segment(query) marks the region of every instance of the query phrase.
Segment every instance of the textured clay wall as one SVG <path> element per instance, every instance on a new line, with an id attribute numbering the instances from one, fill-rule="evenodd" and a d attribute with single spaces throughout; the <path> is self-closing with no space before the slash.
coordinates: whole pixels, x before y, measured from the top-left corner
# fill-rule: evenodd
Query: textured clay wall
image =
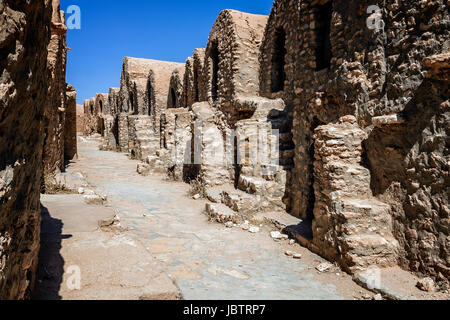
<path id="1" fill-rule="evenodd" d="M 43 118 L 48 91 L 47 46 L 50 39 L 50 25 L 52 8 L 48 1 L 16 1 L 4 0 L 0 5 L 0 60 L 0 133 L 0 299 L 20 299 L 29 298 L 33 288 L 39 248 L 40 220 L 40 186 L 42 174 L 42 152 L 44 132 L 43 124 L 38 120 Z"/>
<path id="2" fill-rule="evenodd" d="M 55 183 L 54 179 L 56 174 L 64 169 L 64 129 L 66 81 L 65 82 L 67 49 L 66 46 L 66 35 L 67 29 L 64 23 L 64 13 L 60 11 L 59 0 L 53 0 L 52 3 L 53 10 L 51 28 L 51 39 L 48 48 L 48 67 L 51 73 L 51 80 L 48 91 L 46 107 L 44 117 L 46 127 L 46 131 L 44 143 L 43 160 L 44 166 L 43 191 L 51 190 Z"/>
<path id="3" fill-rule="evenodd" d="M 74 159 L 77 153 L 77 113 L 76 96 L 76 92 L 73 86 L 67 84 L 66 95 L 66 100 L 65 104 L 66 108 L 65 112 L 64 139 L 64 155 L 65 161 L 69 161 Z"/>
<path id="4" fill-rule="evenodd" d="M 222 111 L 227 119 L 231 124 L 241 117 L 234 108 L 233 101 L 239 96 L 259 96 L 259 75 L 260 71 L 258 58 L 260 47 L 268 17 L 261 15 L 255 15 L 232 10 L 224 10 L 219 15 L 211 31 L 206 51 L 205 64 L 203 74 L 204 79 L 206 79 L 202 94 L 203 101 L 207 101 Z"/>
<path id="5" fill-rule="evenodd" d="M 425 72 L 427 63 L 433 60 L 432 56 L 449 50 L 449 19 L 446 1 L 319 1 L 286 1 L 275 1 L 268 25 L 261 55 L 261 93 L 269 98 L 280 97 L 286 102 L 288 112 L 293 112 L 293 131 L 295 150 L 292 180 L 292 213 L 305 218 L 314 218 L 313 227 L 315 241 L 319 243 L 326 238 L 327 232 L 345 222 L 348 227 L 356 227 L 350 220 L 341 220 L 337 225 L 328 220 L 333 213 L 320 210 L 315 192 L 319 187 L 314 185 L 321 173 L 314 170 L 314 157 L 319 155 L 314 137 L 315 132 L 347 115 L 355 116 L 357 125 L 368 137 L 362 141 L 362 165 L 369 170 L 371 194 L 364 201 L 371 201 L 373 196 L 386 205 L 392 220 L 392 233 L 398 242 L 397 260 L 402 267 L 441 278 L 449 277 L 448 247 L 449 243 L 448 207 L 448 186 L 447 143 L 443 137 L 448 129 L 446 102 L 448 98 L 448 81 L 437 79 Z M 368 254 L 369 246 L 376 247 L 376 238 L 365 237 L 367 241 L 358 254 L 376 255 L 376 251 Z M 341 257 L 346 250 L 340 250 L 337 241 L 331 240 L 325 248 L 318 248 L 323 252 L 335 248 Z M 385 28 L 369 28 L 370 22 L 383 19 Z M 369 5 L 378 5 L 382 13 L 366 14 Z M 350 247 L 355 245 L 349 240 L 346 244 Z M 318 215 L 325 215 L 323 219 L 317 219 Z"/>

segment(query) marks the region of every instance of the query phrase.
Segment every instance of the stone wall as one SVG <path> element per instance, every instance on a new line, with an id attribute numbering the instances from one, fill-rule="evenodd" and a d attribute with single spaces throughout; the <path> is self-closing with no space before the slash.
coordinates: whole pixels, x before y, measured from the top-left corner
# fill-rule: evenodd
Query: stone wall
<path id="1" fill-rule="evenodd" d="M 119 113 L 119 109 L 120 103 L 119 105 L 120 93 L 120 88 L 110 88 L 108 98 L 108 109 L 105 113 L 114 116 L 115 116 Z"/>
<path id="2" fill-rule="evenodd" d="M 238 96 L 259 96 L 259 76 L 260 70 L 258 58 L 260 47 L 268 17 L 261 15 L 255 15 L 232 10 L 224 10 L 219 15 L 211 31 L 206 51 L 203 74 L 204 84 L 201 96 L 212 105 L 221 110 L 228 121 L 231 125 L 246 115 L 239 115 L 235 109 L 233 102 Z"/>
<path id="3" fill-rule="evenodd" d="M 204 70 L 205 50 L 204 48 L 199 48 L 194 50 L 194 55 L 187 59 L 183 84 L 183 107 L 190 108 L 194 103 L 207 100 L 207 97 L 203 94 L 205 91 L 201 89 L 205 87 L 205 82 L 203 70 Z"/>
<path id="4" fill-rule="evenodd" d="M 79 133 L 81 135 L 85 135 L 85 131 L 84 114 L 84 106 L 82 105 L 76 105 L 76 117 L 77 117 L 76 121 L 77 133 Z"/>
<path id="5" fill-rule="evenodd" d="M 52 3 L 53 10 L 51 28 L 51 39 L 48 48 L 48 67 L 51 73 L 51 80 L 48 91 L 44 119 L 46 128 L 45 135 L 43 155 L 44 172 L 42 190 L 45 191 L 51 191 L 55 184 L 55 176 L 64 169 L 64 143 L 65 105 L 66 83 L 65 79 L 66 71 L 66 58 L 67 54 L 66 39 L 67 28 L 64 24 L 64 13 L 60 11 L 59 0 L 53 0 Z"/>
<path id="6" fill-rule="evenodd" d="M 84 103 L 84 117 L 85 135 L 88 136 L 92 135 L 98 132 L 98 115 L 96 109 L 97 111 L 95 104 L 95 98 L 90 98 L 92 99 L 85 100 Z"/>
<path id="7" fill-rule="evenodd" d="M 179 108 L 183 107 L 183 84 L 185 72 L 185 69 L 176 69 L 172 74 L 170 79 L 170 83 L 168 93 L 167 108 Z"/>
<path id="8" fill-rule="evenodd" d="M 76 96 L 76 92 L 73 86 L 67 84 L 66 95 L 65 109 L 64 140 L 64 157 L 65 161 L 69 161 L 74 159 L 77 154 L 77 111 Z"/>
<path id="9" fill-rule="evenodd" d="M 355 115 L 357 125 L 368 137 L 362 144 L 362 166 L 370 171 L 371 195 L 386 204 L 392 218 L 392 232 L 399 243 L 397 259 L 402 267 L 441 278 L 448 277 L 449 266 L 448 245 L 447 196 L 443 187 L 448 166 L 444 165 L 445 143 L 440 137 L 447 129 L 445 105 L 448 82 L 441 79 L 427 78 L 425 58 L 444 52 L 450 48 L 449 16 L 445 1 L 319 1 L 274 1 L 261 52 L 261 94 L 269 98 L 281 97 L 287 105 L 286 112 L 293 117 L 293 140 L 295 144 L 294 165 L 289 183 L 292 213 L 303 218 L 316 219 L 322 202 L 314 191 L 315 180 L 322 176 L 321 167 L 314 166 L 314 157 L 319 151 L 313 134 L 318 127 L 338 122 L 342 116 Z M 338 250 L 340 258 L 345 256 L 345 250 L 339 251 L 335 244 L 327 242 L 325 230 L 314 230 L 321 252 L 326 255 L 331 250 Z M 372 4 L 381 8 L 381 13 L 368 14 L 367 10 Z M 371 28 L 376 19 L 384 19 L 384 28 Z M 330 232 L 339 232 L 337 223 L 319 224 L 328 226 Z M 366 245 L 376 247 L 376 240 Z"/>
<path id="10" fill-rule="evenodd" d="M 50 75 L 47 68 L 47 48 L 50 38 L 50 27 L 52 8 L 48 1 L 21 1 L 3 0 L 0 5 L 0 48 L 0 75 L 0 147 L 0 300 L 29 298 L 34 286 L 40 235 L 40 187 L 42 175 L 42 154 L 44 131 L 43 123 L 39 121 L 43 116 L 46 107 Z"/>

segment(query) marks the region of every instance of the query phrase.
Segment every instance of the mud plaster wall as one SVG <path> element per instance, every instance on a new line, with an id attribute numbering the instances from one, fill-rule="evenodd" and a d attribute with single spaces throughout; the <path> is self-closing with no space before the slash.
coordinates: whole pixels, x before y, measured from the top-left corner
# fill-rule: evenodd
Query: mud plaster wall
<path id="1" fill-rule="evenodd" d="M 34 285 L 40 237 L 40 186 L 42 174 L 42 153 L 44 132 L 43 123 L 38 120 L 43 118 L 50 75 L 47 68 L 47 48 L 50 38 L 50 25 L 52 8 L 48 1 L 18 1 L 5 0 L 0 3 L 0 31 L 0 75 L 0 147 L 0 299 L 20 299 L 29 298 Z"/>

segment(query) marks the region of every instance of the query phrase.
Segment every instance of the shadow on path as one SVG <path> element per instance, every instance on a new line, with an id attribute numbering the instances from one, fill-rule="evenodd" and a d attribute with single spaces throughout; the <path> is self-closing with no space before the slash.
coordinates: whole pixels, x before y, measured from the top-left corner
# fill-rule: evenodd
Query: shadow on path
<path id="1" fill-rule="evenodd" d="M 50 212 L 41 203 L 41 213 L 42 217 L 41 228 L 41 236 L 38 271 L 33 298 L 35 300 L 61 300 L 61 296 L 59 294 L 63 279 L 64 271 L 64 260 L 60 253 L 62 246 L 62 240 L 72 237 L 71 235 L 62 235 L 63 225 L 62 220 L 52 218 Z"/>

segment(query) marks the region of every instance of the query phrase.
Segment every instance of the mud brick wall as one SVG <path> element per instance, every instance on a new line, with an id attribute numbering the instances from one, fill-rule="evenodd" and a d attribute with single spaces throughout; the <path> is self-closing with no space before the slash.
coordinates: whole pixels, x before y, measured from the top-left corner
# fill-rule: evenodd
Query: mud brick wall
<path id="1" fill-rule="evenodd" d="M 371 190 L 373 195 L 391 207 L 393 219 L 393 233 L 400 243 L 399 260 L 402 267 L 441 278 L 448 277 L 449 264 L 448 249 L 447 195 L 441 186 L 448 168 L 444 163 L 445 143 L 437 137 L 447 130 L 445 111 L 440 107 L 447 100 L 440 80 L 427 79 L 423 62 L 426 58 L 449 50 L 449 15 L 446 1 L 304 1 L 292 0 L 288 1 L 275 1 L 266 32 L 261 55 L 261 94 L 268 97 L 281 97 L 286 103 L 288 111 L 293 113 L 293 138 L 295 145 L 294 166 L 292 178 L 292 210 L 295 215 L 311 219 L 317 201 L 314 194 L 314 130 L 319 126 L 333 122 L 346 115 L 354 115 L 360 127 L 369 135 L 363 143 L 363 161 L 371 175 Z M 384 29 L 370 29 L 368 19 L 380 19 L 384 20 Z M 367 8 L 373 4 L 381 8 L 381 13 L 367 14 Z M 424 143 L 424 139 L 433 141 L 432 145 Z"/>
<path id="2" fill-rule="evenodd" d="M 64 138 L 64 155 L 65 161 L 69 161 L 74 159 L 77 154 L 77 116 L 76 93 L 75 89 L 72 85 L 67 85 L 66 94 L 66 103 L 65 101 L 66 109 L 65 113 Z"/>
<path id="3" fill-rule="evenodd" d="M 48 91 L 44 120 L 46 128 L 43 152 L 44 175 L 43 180 L 42 191 L 51 190 L 55 183 L 54 176 L 64 169 L 64 127 L 66 82 L 65 78 L 66 72 L 66 59 L 67 55 L 66 40 L 66 35 L 67 29 L 64 23 L 64 13 L 60 11 L 59 0 L 53 0 L 52 5 L 53 9 L 51 27 L 51 39 L 48 48 L 48 67 L 51 73 L 51 80 Z"/>
<path id="4" fill-rule="evenodd" d="M 259 92 L 259 75 L 260 71 L 258 58 L 259 50 L 268 18 L 267 16 L 250 14 L 232 10 L 224 10 L 219 15 L 211 31 L 205 55 L 205 64 L 203 74 L 205 80 L 201 97 L 223 112 L 227 121 L 232 124 L 243 116 L 234 111 L 233 100 L 239 96 L 257 96 Z"/>
<path id="5" fill-rule="evenodd" d="M 50 38 L 50 27 L 52 8 L 48 1 L 21 1 L 3 0 L 0 5 L 0 49 L 0 101 L 0 268 L 0 299 L 25 299 L 30 297 L 35 281 L 40 234 L 40 187 L 42 175 L 42 154 L 44 131 L 43 123 L 39 121 L 44 115 L 50 75 L 47 68 L 47 48 Z"/>
<path id="6" fill-rule="evenodd" d="M 183 106 L 183 84 L 185 72 L 185 68 L 181 70 L 180 69 L 174 70 L 171 76 L 170 81 L 168 97 L 167 104 L 167 108 L 182 108 Z"/>

